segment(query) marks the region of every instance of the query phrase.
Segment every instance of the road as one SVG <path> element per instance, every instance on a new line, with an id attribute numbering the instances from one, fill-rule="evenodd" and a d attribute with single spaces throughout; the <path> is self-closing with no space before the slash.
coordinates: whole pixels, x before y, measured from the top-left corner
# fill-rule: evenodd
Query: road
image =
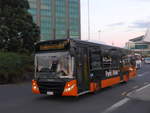
<path id="1" fill-rule="evenodd" d="M 135 90 L 140 88 L 148 84 L 150 84 L 150 65 L 144 65 L 138 72 L 138 76 L 134 79 L 130 80 L 128 83 L 124 83 L 107 88 L 100 91 L 95 94 L 88 94 L 78 97 L 79 98 L 73 97 L 54 97 L 42 95 L 36 95 L 32 94 L 31 89 L 31 83 L 27 83 L 12 85 L 0 85 L 0 113 L 136 113 L 150 113 L 150 101 L 139 100 L 131 97 L 129 99 L 128 94 Z"/>

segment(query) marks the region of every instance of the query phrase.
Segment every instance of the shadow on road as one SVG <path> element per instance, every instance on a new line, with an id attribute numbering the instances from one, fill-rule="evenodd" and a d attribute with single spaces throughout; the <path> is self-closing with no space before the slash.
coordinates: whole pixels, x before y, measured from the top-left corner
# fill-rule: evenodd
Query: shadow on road
<path id="1" fill-rule="evenodd" d="M 34 99 L 36 101 L 53 101 L 57 102 L 55 101 L 62 102 L 78 102 L 89 98 L 92 97 L 92 94 L 88 93 L 90 94 L 86 94 L 81 96 L 76 97 L 70 96 L 66 97 L 68 96 L 53 96 L 41 95 L 39 98 L 39 96 Z"/>
<path id="2" fill-rule="evenodd" d="M 119 87 L 126 84 L 127 83 L 122 83 L 117 85 L 116 85 L 102 89 L 94 93 L 90 93 L 82 95 L 77 97 L 70 96 L 66 97 L 68 96 L 50 96 L 44 95 L 36 96 L 38 97 L 34 98 L 34 101 L 54 101 L 57 102 L 55 101 L 62 102 L 77 102 L 85 100 L 90 100 L 94 98 L 94 99 L 97 98 L 105 93 L 106 93 L 111 90 L 115 87 Z"/>

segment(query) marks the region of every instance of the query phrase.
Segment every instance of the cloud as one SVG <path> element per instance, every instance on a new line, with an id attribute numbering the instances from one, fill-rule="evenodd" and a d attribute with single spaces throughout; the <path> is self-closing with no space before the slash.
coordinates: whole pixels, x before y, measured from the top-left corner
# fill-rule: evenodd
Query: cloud
<path id="1" fill-rule="evenodd" d="M 115 23 L 107 25 L 108 27 L 112 27 L 121 26 L 125 24 L 124 22 L 117 22 L 119 23 Z"/>
<path id="2" fill-rule="evenodd" d="M 142 28 L 140 29 L 145 28 L 146 28 L 150 27 L 150 21 L 135 21 L 137 22 L 133 22 L 132 25 L 129 26 L 129 28 Z"/>

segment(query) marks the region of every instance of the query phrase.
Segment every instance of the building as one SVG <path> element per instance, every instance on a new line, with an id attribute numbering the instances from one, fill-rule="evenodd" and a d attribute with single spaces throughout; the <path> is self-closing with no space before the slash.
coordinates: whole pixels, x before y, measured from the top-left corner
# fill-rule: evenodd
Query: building
<path id="1" fill-rule="evenodd" d="M 150 30 L 147 30 L 146 34 L 135 38 L 134 39 L 130 39 L 129 42 L 126 43 L 126 48 L 134 51 L 137 53 L 139 53 L 145 56 L 150 56 Z"/>
<path id="2" fill-rule="evenodd" d="M 80 0 L 28 0 L 30 5 L 30 9 L 29 12 L 31 13 L 36 24 L 40 26 L 41 32 L 41 40 L 49 40 L 58 39 L 71 38 L 80 39 L 81 35 L 80 30 Z"/>
<path id="3" fill-rule="evenodd" d="M 149 42 L 150 44 L 150 29 L 148 29 L 143 40 L 146 42 Z"/>

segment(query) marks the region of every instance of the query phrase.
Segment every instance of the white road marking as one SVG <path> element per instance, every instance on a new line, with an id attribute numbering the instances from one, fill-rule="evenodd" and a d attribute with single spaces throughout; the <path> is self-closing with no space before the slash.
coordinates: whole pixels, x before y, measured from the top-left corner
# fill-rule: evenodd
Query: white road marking
<path id="1" fill-rule="evenodd" d="M 149 82 L 145 82 L 144 85 L 150 84 L 149 83 Z"/>
<path id="2" fill-rule="evenodd" d="M 121 100 L 110 107 L 103 112 L 104 113 L 109 113 L 115 110 L 125 104 L 130 100 L 129 98 L 125 98 Z"/>
<path id="3" fill-rule="evenodd" d="M 141 77 L 150 72 L 145 72 L 141 74 L 138 74 L 138 77 Z"/>
<path id="4" fill-rule="evenodd" d="M 146 85 L 140 88 L 135 90 L 128 93 L 127 96 L 130 97 L 130 95 L 136 92 L 138 92 L 150 86 L 150 84 Z"/>
<path id="5" fill-rule="evenodd" d="M 138 86 L 134 86 L 133 89 L 136 89 L 140 86 L 136 85 Z"/>
<path id="6" fill-rule="evenodd" d="M 124 96 L 128 93 L 126 92 L 124 92 L 120 95 Z"/>
<path id="7" fill-rule="evenodd" d="M 138 74 L 138 78 L 139 77 L 143 76 L 143 74 Z"/>
<path id="8" fill-rule="evenodd" d="M 138 92 L 150 86 L 150 84 L 147 85 L 136 90 L 136 92 Z"/>

